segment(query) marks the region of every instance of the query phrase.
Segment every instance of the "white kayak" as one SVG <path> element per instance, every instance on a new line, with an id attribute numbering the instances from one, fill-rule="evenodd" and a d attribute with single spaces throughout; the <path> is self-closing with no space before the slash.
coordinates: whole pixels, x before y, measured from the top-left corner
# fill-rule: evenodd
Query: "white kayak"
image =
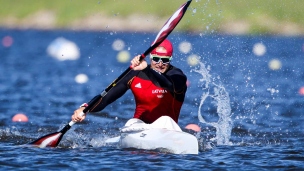
<path id="1" fill-rule="evenodd" d="M 131 148 L 147 150 L 154 150 L 162 152 L 166 152 L 176 154 L 198 154 L 198 142 L 196 137 L 188 133 L 182 131 L 178 125 L 170 117 L 166 116 L 162 116 L 151 124 L 146 124 L 142 121 L 134 118 L 129 120 L 121 130 L 121 136 L 109 139 L 105 142 L 118 142 L 121 148 Z"/>

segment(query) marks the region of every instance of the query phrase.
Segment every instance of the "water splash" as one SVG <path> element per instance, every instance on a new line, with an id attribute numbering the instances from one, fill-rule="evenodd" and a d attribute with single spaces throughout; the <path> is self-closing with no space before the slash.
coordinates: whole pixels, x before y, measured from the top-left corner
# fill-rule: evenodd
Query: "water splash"
<path id="1" fill-rule="evenodd" d="M 231 111 L 229 94 L 228 93 L 225 89 L 223 85 L 216 83 L 220 82 L 219 78 L 214 79 L 213 80 L 211 75 L 209 74 L 210 68 L 207 69 L 203 63 L 199 61 L 199 65 L 200 64 L 198 69 L 194 69 L 193 71 L 198 73 L 203 77 L 199 80 L 203 85 L 203 90 L 204 92 L 201 97 L 201 100 L 198 111 L 198 118 L 201 123 L 212 126 L 216 128 L 216 136 L 214 140 L 216 140 L 218 146 L 219 145 L 231 145 L 230 139 L 232 127 L 233 123 L 230 116 L 231 116 Z M 208 97 L 212 98 L 215 103 L 217 107 L 217 113 L 219 117 L 219 118 L 217 122 L 207 122 L 203 117 L 201 113 L 201 110 L 203 105 L 205 101 Z"/>

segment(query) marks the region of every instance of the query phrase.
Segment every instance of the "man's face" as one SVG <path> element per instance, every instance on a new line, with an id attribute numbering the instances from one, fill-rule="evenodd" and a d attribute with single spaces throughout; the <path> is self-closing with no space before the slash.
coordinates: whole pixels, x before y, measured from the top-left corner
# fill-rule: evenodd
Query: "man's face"
<path id="1" fill-rule="evenodd" d="M 151 68 L 160 72 L 163 73 L 169 68 L 170 62 L 170 57 L 166 56 L 164 56 L 152 55 L 151 62 Z M 156 50 L 157 52 L 161 53 L 165 53 L 167 52 L 165 48 L 161 47 L 157 47 Z"/>

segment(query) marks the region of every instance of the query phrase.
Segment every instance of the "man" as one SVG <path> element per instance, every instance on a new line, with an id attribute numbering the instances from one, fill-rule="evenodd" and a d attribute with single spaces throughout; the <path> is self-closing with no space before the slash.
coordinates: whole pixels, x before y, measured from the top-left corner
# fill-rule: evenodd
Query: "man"
<path id="1" fill-rule="evenodd" d="M 177 124 L 180 113 L 181 106 L 182 106 L 187 88 L 186 84 L 187 78 L 181 70 L 170 64 L 172 59 L 173 49 L 171 42 L 166 39 L 157 47 L 151 52 L 150 57 L 151 64 L 149 66 L 145 60 L 140 61 L 140 56 L 139 55 L 133 58 L 131 62 L 132 71 L 128 74 L 111 89 L 104 98 L 97 103 L 89 112 L 95 112 L 103 110 L 108 105 L 120 97 L 130 88 L 135 98 L 136 106 L 134 117 L 146 123 L 152 123 L 160 117 L 163 116 L 170 116 Z M 85 119 L 85 115 L 80 117 L 80 114 L 88 104 L 83 104 L 79 109 L 75 110 L 72 116 L 72 121 L 79 122 Z"/>

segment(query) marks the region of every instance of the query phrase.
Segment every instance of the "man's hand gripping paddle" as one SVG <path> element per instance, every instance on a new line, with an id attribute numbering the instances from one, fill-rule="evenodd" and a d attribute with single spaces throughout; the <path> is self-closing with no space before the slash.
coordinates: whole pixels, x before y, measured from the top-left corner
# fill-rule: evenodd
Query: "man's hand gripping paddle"
<path id="1" fill-rule="evenodd" d="M 164 25 L 156 37 L 156 38 L 150 47 L 141 55 L 140 60 L 144 59 L 152 50 L 162 43 L 178 24 L 184 15 L 186 11 L 192 0 L 189 0 L 178 9 L 169 19 Z M 52 133 L 44 136 L 28 144 L 38 147 L 42 148 L 47 147 L 56 147 L 59 143 L 63 136 L 76 122 L 72 121 L 62 129 L 58 132 Z M 96 104 L 98 104 L 107 93 L 110 90 L 124 77 L 133 69 L 129 67 L 101 93 L 94 99 L 93 99 L 92 103 L 83 110 L 82 115 L 83 115 L 92 109 L 93 109 Z"/>

